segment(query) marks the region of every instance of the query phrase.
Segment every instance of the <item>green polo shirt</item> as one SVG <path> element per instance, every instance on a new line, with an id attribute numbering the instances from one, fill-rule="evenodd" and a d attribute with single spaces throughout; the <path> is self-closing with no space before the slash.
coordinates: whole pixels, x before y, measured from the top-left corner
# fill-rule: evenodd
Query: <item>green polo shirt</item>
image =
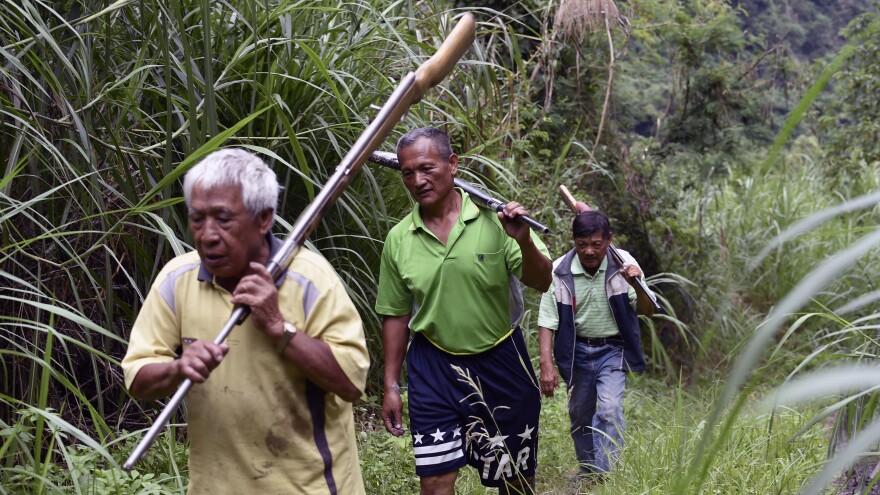
<path id="1" fill-rule="evenodd" d="M 571 271 L 574 279 L 576 308 L 575 317 L 576 332 L 578 336 L 596 338 L 616 336 L 619 332 L 608 302 L 605 289 L 605 274 L 607 266 L 607 258 L 603 260 L 595 275 L 591 275 L 584 270 L 577 256 L 574 256 L 571 263 Z M 539 310 L 538 326 L 557 331 L 559 321 L 556 301 L 555 278 L 550 288 L 542 297 Z M 634 303 L 636 296 L 635 290 L 630 286 L 628 290 L 630 301 Z"/>
<path id="2" fill-rule="evenodd" d="M 375 308 L 378 314 L 389 316 L 413 315 L 409 323 L 412 332 L 420 332 L 437 347 L 454 354 L 474 354 L 490 349 L 507 336 L 522 317 L 523 309 L 520 284 L 522 253 L 517 242 L 506 234 L 495 212 L 479 208 L 469 199 L 469 195 L 459 190 L 462 197 L 461 213 L 445 245 L 426 227 L 421 217 L 418 206 L 389 232 L 382 253 L 378 293 Z M 548 255 L 547 247 L 532 231 L 532 239 L 541 252 Z"/>

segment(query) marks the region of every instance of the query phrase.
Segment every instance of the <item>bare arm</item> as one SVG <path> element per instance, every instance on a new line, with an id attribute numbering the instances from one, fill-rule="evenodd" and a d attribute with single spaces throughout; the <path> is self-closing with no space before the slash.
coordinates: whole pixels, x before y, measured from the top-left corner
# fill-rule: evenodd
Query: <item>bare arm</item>
<path id="1" fill-rule="evenodd" d="M 154 400 L 166 397 L 172 394 L 186 378 L 191 379 L 195 383 L 203 383 L 208 377 L 211 372 L 222 360 L 230 348 L 225 344 L 217 345 L 211 342 L 203 341 L 196 341 L 187 348 L 179 359 L 166 363 L 153 363 L 143 366 L 138 372 L 132 383 L 129 391 L 133 397 L 145 400 Z"/>
<path id="2" fill-rule="evenodd" d="M 524 223 L 515 221 L 515 217 L 529 214 L 522 206 L 515 202 L 506 204 L 503 211 L 498 213 L 500 219 L 508 236 L 516 240 L 522 253 L 522 274 L 520 279 L 524 284 L 541 292 L 546 292 L 550 286 L 552 279 L 552 261 L 540 251 L 531 238 L 529 227 Z"/>
<path id="3" fill-rule="evenodd" d="M 641 278 L 642 273 L 638 266 L 631 264 L 626 264 L 620 271 L 629 284 L 635 289 L 636 295 L 636 309 L 639 314 L 649 317 L 653 317 L 655 306 L 650 298 L 636 281 L 635 278 Z"/>
<path id="4" fill-rule="evenodd" d="M 526 285 L 542 293 L 548 290 L 552 281 L 552 261 L 540 251 L 533 241 L 529 237 L 525 243 L 519 243 L 522 254 L 522 275 L 520 280 Z"/>
<path id="5" fill-rule="evenodd" d="M 552 350 L 554 331 L 544 327 L 539 327 L 539 351 L 540 373 L 540 383 L 542 393 L 547 397 L 552 397 L 555 389 L 558 387 L 558 376 L 552 354 Z"/>
<path id="6" fill-rule="evenodd" d="M 283 357 L 296 365 L 307 379 L 325 391 L 335 394 L 347 401 L 352 402 L 361 397 L 362 393 L 351 381 L 340 366 L 328 343 L 298 331 L 282 352 Z M 253 273 L 241 279 L 234 292 L 232 300 L 233 304 L 247 304 L 251 309 L 251 317 L 258 328 L 276 342 L 283 336 L 284 319 L 278 305 L 278 293 L 271 276 L 261 263 L 251 263 L 250 267 Z"/>
<path id="7" fill-rule="evenodd" d="M 409 335 L 408 325 L 412 314 L 401 316 L 387 316 L 383 318 L 382 337 L 385 366 L 384 377 L 383 420 L 386 428 L 392 435 L 399 436 L 403 434 L 402 415 L 402 402 L 399 391 L 399 381 Z"/>
<path id="8" fill-rule="evenodd" d="M 143 366 L 138 372 L 129 389 L 129 392 L 132 397 L 143 400 L 156 400 L 170 395 L 179 386 L 183 379 L 179 372 L 176 370 L 176 360 L 169 363 L 153 363 Z"/>
<path id="9" fill-rule="evenodd" d="M 363 393 L 351 381 L 345 373 L 335 358 L 329 345 L 325 342 L 298 331 L 284 349 L 283 354 L 284 358 L 294 363 L 307 379 L 325 391 L 335 394 L 349 402 L 353 402 L 360 398 Z M 276 340 L 280 338 L 283 331 L 283 322 L 280 330 L 276 332 Z"/>

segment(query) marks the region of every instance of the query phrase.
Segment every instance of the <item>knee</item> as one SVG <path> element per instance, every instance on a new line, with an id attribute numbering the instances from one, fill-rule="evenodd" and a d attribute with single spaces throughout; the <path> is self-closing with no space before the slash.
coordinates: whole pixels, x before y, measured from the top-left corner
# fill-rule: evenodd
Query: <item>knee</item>
<path id="1" fill-rule="evenodd" d="M 591 427 L 593 417 L 596 412 L 595 404 L 569 402 L 569 415 L 572 425 L 572 432 L 575 428 L 584 427 Z"/>
<path id="2" fill-rule="evenodd" d="M 424 476 L 420 478 L 420 495 L 454 495 L 454 487 L 458 472 L 457 470 L 452 472 L 435 476 Z"/>
<path id="3" fill-rule="evenodd" d="M 597 406 L 596 415 L 599 420 L 606 423 L 622 423 L 623 419 L 623 405 L 622 401 L 614 397 L 600 397 L 600 399 Z"/>
<path id="4" fill-rule="evenodd" d="M 499 495 L 516 495 L 536 493 L 535 488 L 534 477 L 529 477 L 524 479 L 520 478 L 513 482 L 508 482 L 499 487 Z"/>

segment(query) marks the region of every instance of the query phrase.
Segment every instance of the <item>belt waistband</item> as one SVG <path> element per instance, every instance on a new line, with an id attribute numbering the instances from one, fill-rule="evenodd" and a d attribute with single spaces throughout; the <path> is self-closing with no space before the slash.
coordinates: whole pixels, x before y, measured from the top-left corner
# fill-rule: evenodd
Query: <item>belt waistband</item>
<path id="1" fill-rule="evenodd" d="M 576 336 L 576 341 L 590 346 L 600 346 L 604 345 L 623 346 L 624 342 L 619 336 L 604 338 L 584 337 L 580 336 Z"/>

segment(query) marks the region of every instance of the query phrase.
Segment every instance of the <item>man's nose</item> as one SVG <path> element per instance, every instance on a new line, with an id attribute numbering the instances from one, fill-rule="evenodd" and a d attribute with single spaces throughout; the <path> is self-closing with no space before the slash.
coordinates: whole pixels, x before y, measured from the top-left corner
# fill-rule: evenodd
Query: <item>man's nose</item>
<path id="1" fill-rule="evenodd" d="M 201 237 L 203 242 L 213 242 L 219 239 L 219 227 L 216 220 L 209 218 L 205 220 L 202 230 Z"/>

